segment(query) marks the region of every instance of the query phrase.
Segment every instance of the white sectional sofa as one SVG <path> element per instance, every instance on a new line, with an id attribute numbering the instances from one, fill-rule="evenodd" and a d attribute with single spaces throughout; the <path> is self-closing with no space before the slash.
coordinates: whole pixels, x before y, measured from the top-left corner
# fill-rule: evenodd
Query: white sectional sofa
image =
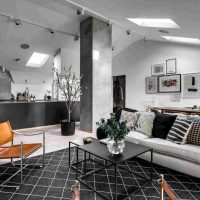
<path id="1" fill-rule="evenodd" d="M 139 132 L 133 131 L 132 131 L 126 136 L 125 140 L 131 142 L 153 148 L 154 152 L 153 157 L 153 163 L 159 164 L 159 165 L 173 169 L 189 175 L 191 175 L 200 178 L 200 146 L 188 144 L 181 145 L 173 143 L 169 141 L 163 139 L 157 138 L 152 138 Z M 140 158 L 150 161 L 150 156 L 148 152 L 140 156 Z"/>

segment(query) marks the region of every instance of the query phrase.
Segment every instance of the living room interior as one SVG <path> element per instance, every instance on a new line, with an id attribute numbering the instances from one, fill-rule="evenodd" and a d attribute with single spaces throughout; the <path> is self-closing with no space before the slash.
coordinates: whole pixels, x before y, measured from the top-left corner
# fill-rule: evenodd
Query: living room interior
<path id="1" fill-rule="evenodd" d="M 0 200 L 99 200 L 103 199 L 112 200 L 134 199 L 139 200 L 167 199 L 178 200 L 200 200 L 200 72 L 199 68 L 200 40 L 199 12 L 200 2 L 193 0 L 189 1 L 177 0 L 162 1 L 150 0 L 146 1 L 130 0 L 123 1 L 117 0 L 86 0 L 1 0 L 0 5 L 0 163 Z"/>

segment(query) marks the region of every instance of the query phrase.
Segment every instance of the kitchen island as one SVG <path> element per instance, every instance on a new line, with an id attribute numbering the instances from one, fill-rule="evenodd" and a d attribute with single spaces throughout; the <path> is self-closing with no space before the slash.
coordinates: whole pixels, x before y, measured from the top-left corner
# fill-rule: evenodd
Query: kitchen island
<path id="1" fill-rule="evenodd" d="M 32 102 L 22 101 L 1 101 L 0 104 L 0 122 L 3 122 L 8 120 L 10 121 L 13 128 L 14 129 L 19 129 L 35 127 L 42 126 L 46 126 L 50 125 L 59 124 L 61 119 L 66 119 L 67 115 L 66 101 L 36 101 Z M 80 101 L 79 103 L 78 101 L 73 110 L 71 117 L 72 120 L 79 121 L 80 117 Z"/>

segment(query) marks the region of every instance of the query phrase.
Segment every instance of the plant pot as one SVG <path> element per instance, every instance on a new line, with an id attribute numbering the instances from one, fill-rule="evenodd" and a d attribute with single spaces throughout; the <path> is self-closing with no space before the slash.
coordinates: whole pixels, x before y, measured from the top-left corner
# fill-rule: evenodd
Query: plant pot
<path id="1" fill-rule="evenodd" d="M 61 133 L 63 136 L 67 136 L 74 135 L 75 131 L 75 121 L 71 121 L 69 122 L 66 120 L 61 120 Z"/>
<path id="2" fill-rule="evenodd" d="M 111 139 L 109 140 L 108 141 L 107 145 L 108 151 L 112 154 L 118 154 L 122 153 L 125 147 L 125 143 L 124 140 L 114 141 L 116 140 Z"/>
<path id="3" fill-rule="evenodd" d="M 107 138 L 107 135 L 104 130 L 100 127 L 98 127 L 96 131 L 96 135 L 99 140 Z"/>

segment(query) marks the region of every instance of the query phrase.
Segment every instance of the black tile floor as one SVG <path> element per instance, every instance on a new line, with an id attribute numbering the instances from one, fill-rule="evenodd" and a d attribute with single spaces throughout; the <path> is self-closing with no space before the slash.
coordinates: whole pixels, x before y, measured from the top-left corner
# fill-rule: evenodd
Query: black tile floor
<path id="1" fill-rule="evenodd" d="M 31 167 L 24 170 L 24 183 L 19 190 L 4 188 L 0 188 L 0 200 L 70 200 L 70 191 L 73 184 L 74 184 L 76 175 L 74 170 L 68 167 L 68 149 L 66 149 L 47 154 L 46 155 L 46 164 L 44 168 L 38 169 Z M 157 181 L 159 178 L 158 174 L 164 174 L 165 179 L 170 187 L 177 195 L 182 200 L 200 200 L 200 179 L 196 178 L 156 165 L 154 165 L 153 176 L 153 182 L 147 185 L 146 187 L 130 197 L 129 200 L 153 200 L 159 199 L 159 185 Z M 114 184 L 114 168 L 109 168 L 95 174 L 94 176 L 89 176 L 86 180 L 87 183 L 101 192 L 105 196 L 111 199 L 113 198 Z M 134 190 L 144 183 L 143 179 L 131 175 L 125 171 L 120 169 L 118 172 L 118 199 L 121 200 L 123 199 Z M 122 164 L 125 167 L 142 175 L 144 174 L 150 175 L 148 162 L 138 159 L 135 160 L 129 161 Z M 81 184 L 81 200 L 101 200 L 102 198 Z M 8 164 L 4 165 L 0 165 L 0 183 L 18 169 Z M 99 165 L 91 161 L 87 163 L 87 170 L 100 167 Z M 39 156 L 28 160 L 31 163 L 42 163 L 41 159 L 38 160 Z M 20 177 L 16 176 L 15 178 L 11 179 L 10 184 L 18 182 Z M 72 148 L 71 155 L 72 159 L 75 159 L 75 150 Z M 83 157 L 82 152 L 78 157 Z"/>

